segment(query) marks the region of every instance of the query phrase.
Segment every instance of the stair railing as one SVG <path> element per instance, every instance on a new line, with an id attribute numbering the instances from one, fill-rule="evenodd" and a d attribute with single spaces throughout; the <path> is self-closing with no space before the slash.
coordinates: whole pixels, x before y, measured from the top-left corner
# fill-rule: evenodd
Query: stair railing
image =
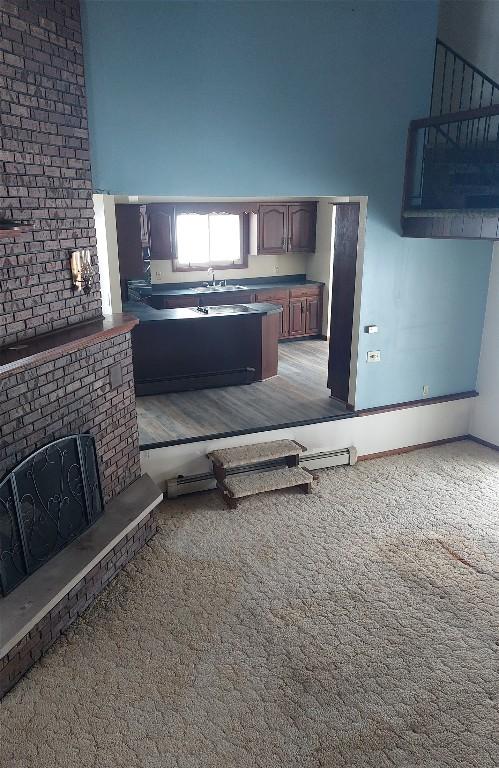
<path id="1" fill-rule="evenodd" d="M 499 84 L 441 40 L 437 38 L 435 52 L 431 104 L 431 115 L 449 114 L 499 104 Z"/>
<path id="2" fill-rule="evenodd" d="M 413 120 L 410 124 L 408 133 L 402 211 L 425 209 L 429 207 L 425 202 L 425 163 L 430 155 L 448 148 L 454 150 L 463 158 L 469 157 L 472 151 L 477 158 L 477 153 L 492 153 L 499 165 L 499 104 L 447 114 L 436 115 L 426 118 Z"/>

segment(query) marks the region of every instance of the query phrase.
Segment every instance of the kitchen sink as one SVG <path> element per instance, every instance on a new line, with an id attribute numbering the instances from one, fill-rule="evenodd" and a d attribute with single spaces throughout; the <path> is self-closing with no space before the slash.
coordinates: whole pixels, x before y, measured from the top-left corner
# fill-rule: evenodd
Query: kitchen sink
<path id="1" fill-rule="evenodd" d="M 230 285 L 224 286 L 218 285 L 214 286 L 211 285 L 207 286 L 202 286 L 196 287 L 191 290 L 201 293 L 222 292 L 236 291 L 241 290 L 246 290 L 245 286 L 235 285 Z"/>
<path id="2" fill-rule="evenodd" d="M 217 286 L 216 290 L 224 291 L 228 291 L 245 290 L 246 288 L 245 286 L 237 285 L 226 285 L 228 286 L 219 287 Z"/>
<path id="3" fill-rule="evenodd" d="M 194 311 L 209 315 L 224 315 L 248 313 L 252 313 L 253 309 L 249 306 L 242 304 L 238 305 L 224 305 L 200 307 L 195 308 Z"/>

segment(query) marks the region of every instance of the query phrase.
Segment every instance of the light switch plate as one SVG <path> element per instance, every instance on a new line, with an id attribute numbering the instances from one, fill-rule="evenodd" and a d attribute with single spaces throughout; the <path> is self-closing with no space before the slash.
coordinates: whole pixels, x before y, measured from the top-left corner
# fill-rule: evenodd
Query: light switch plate
<path id="1" fill-rule="evenodd" d="M 367 362 L 370 363 L 380 362 L 381 358 L 381 353 L 378 349 L 374 351 L 368 351 L 367 354 Z"/>
<path id="2" fill-rule="evenodd" d="M 373 334 L 378 332 L 378 330 L 379 330 L 377 325 L 368 325 L 366 326 L 365 327 L 365 333 L 369 334 Z"/>
<path id="3" fill-rule="evenodd" d="M 109 367 L 109 375 L 111 388 L 115 389 L 120 386 L 123 382 L 123 374 L 122 367 L 120 363 L 116 363 Z"/>

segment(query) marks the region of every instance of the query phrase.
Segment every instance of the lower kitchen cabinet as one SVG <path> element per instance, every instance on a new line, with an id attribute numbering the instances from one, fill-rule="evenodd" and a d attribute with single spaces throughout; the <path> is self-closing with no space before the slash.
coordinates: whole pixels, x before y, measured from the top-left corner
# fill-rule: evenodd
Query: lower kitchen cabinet
<path id="1" fill-rule="evenodd" d="M 294 286 L 289 289 L 262 289 L 256 293 L 256 301 L 273 303 L 282 306 L 283 310 L 281 317 L 281 329 L 280 338 L 315 336 L 320 335 L 322 331 L 322 296 L 323 286 L 319 284 Z"/>
<path id="2" fill-rule="evenodd" d="M 322 304 L 320 296 L 315 298 L 306 298 L 305 325 L 305 333 L 308 335 L 316 335 L 321 333 L 322 323 Z"/>
<path id="3" fill-rule="evenodd" d="M 156 309 L 166 309 L 190 307 L 254 303 L 270 303 L 280 305 L 283 311 L 279 316 L 280 320 L 279 339 L 320 335 L 322 330 L 322 294 L 323 286 L 319 284 L 293 286 L 292 288 L 261 289 L 254 292 L 229 292 L 206 293 L 183 295 L 168 295 L 154 294 L 148 299 L 148 303 Z"/>
<path id="4" fill-rule="evenodd" d="M 289 336 L 304 336 L 306 333 L 306 298 L 294 298 L 290 300 L 289 308 Z"/>
<path id="5" fill-rule="evenodd" d="M 281 306 L 283 311 L 280 316 L 280 338 L 285 338 L 289 336 L 289 321 L 290 317 L 289 306 L 289 290 L 267 290 L 258 291 L 255 295 L 255 302 L 269 302 Z"/>

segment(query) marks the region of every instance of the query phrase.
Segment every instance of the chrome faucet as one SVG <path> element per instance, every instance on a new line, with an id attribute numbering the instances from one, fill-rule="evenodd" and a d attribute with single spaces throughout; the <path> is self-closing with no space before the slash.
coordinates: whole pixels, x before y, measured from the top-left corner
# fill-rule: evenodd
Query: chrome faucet
<path id="1" fill-rule="evenodd" d="M 214 269 L 211 267 L 209 267 L 207 271 L 208 271 L 208 274 L 211 274 L 212 278 L 212 280 L 211 284 L 214 288 L 216 286 L 215 273 Z"/>

